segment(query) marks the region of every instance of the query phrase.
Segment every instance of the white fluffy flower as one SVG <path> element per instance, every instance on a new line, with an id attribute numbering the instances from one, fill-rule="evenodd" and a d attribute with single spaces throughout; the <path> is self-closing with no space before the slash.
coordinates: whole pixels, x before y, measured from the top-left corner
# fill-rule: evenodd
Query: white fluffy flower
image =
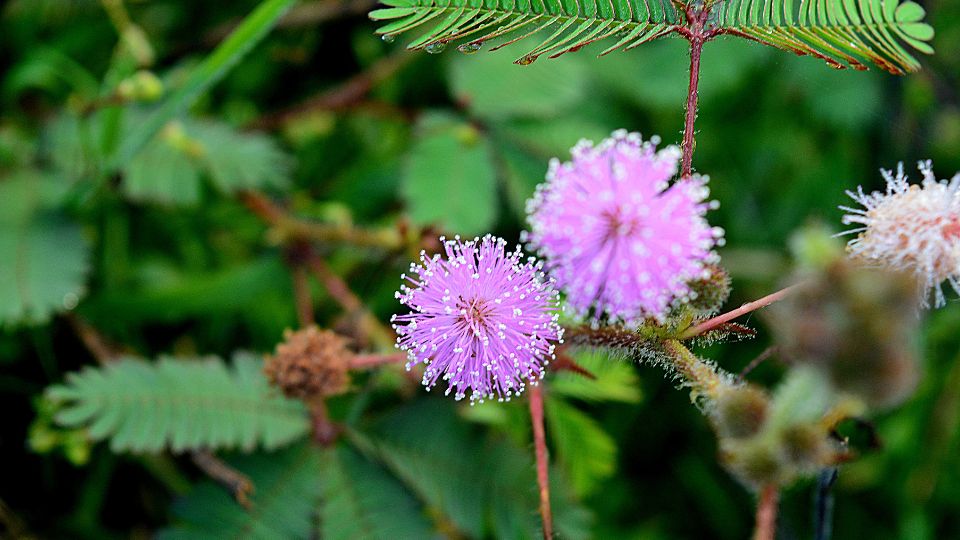
<path id="1" fill-rule="evenodd" d="M 860 187 L 856 192 L 846 193 L 864 208 L 840 207 L 847 212 L 842 223 L 863 225 L 845 233 L 857 233 L 857 237 L 848 242 L 848 250 L 852 256 L 871 265 L 892 270 L 912 273 L 918 277 L 922 289 L 923 305 L 927 307 L 930 290 L 934 291 L 936 307 L 944 305 L 946 301 L 940 284 L 947 280 L 955 291 L 960 295 L 960 172 L 950 180 L 937 181 L 931 169 L 931 163 L 927 161 L 917 164 L 923 176 L 922 185 L 910 184 L 900 163 L 895 176 L 892 171 L 881 171 L 887 184 L 885 193 L 875 192 L 866 195 Z"/>

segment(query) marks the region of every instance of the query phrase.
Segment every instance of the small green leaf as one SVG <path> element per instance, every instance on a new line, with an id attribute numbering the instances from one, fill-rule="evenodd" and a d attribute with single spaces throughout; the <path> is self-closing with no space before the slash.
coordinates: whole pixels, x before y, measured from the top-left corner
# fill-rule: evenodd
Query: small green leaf
<path id="1" fill-rule="evenodd" d="M 895 15 L 895 19 L 900 22 L 909 23 L 921 21 L 926 14 L 925 9 L 915 2 L 908 1 L 901 4 L 896 8 Z"/>
<path id="2" fill-rule="evenodd" d="M 476 128 L 444 115 L 432 114 L 426 116 L 418 126 L 418 137 L 411 150 L 403 174 L 401 189 L 412 220 L 419 225 L 436 224 L 449 233 L 468 235 L 479 235 L 488 231 L 496 217 L 496 178 L 487 141 Z"/>

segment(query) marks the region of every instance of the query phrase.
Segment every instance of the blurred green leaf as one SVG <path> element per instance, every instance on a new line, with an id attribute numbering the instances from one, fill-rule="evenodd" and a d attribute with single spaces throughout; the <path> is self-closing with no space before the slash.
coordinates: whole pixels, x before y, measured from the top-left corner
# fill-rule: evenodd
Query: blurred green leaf
<path id="1" fill-rule="evenodd" d="M 434 536 L 432 527 L 426 517 L 424 510 L 406 489 L 398 481 L 383 470 L 344 445 L 339 445 L 335 448 L 324 450 L 321 464 L 322 474 L 322 502 L 319 515 L 320 537 L 327 540 L 376 539 L 424 539 Z"/>
<path id="2" fill-rule="evenodd" d="M 184 85 L 172 93 L 166 100 L 126 137 L 108 164 L 108 170 L 117 170 L 126 165 L 169 121 L 186 112 L 189 107 L 212 86 L 223 78 L 273 27 L 284 13 L 294 4 L 296 0 L 263 0 L 255 10 L 213 51 L 191 73 Z"/>
<path id="3" fill-rule="evenodd" d="M 481 118 L 498 120 L 511 117 L 536 118 L 545 118 L 564 113 L 586 95 L 588 71 L 579 57 L 567 57 L 551 62 L 537 63 L 527 66 L 518 66 L 511 63 L 513 52 L 504 50 L 470 56 L 456 55 L 451 64 L 450 79 L 454 96 L 460 102 L 464 103 L 472 113 Z"/>
<path id="4" fill-rule="evenodd" d="M 258 446 L 268 449 L 280 447 L 304 435 L 309 429 L 308 415 L 300 402 L 285 398 L 269 386 L 262 372 L 262 358 L 248 353 L 236 353 L 231 368 L 219 359 L 184 360 L 164 357 L 154 364 L 134 359 L 117 360 L 98 368 L 89 367 L 78 373 L 69 375 L 65 384 L 51 387 L 46 394 L 48 399 L 62 404 L 55 418 L 59 424 L 68 427 L 88 426 L 89 436 L 96 440 L 109 438 L 112 451 L 155 452 L 168 449 L 178 453 L 185 450 L 241 448 L 249 451 Z"/>
<path id="5" fill-rule="evenodd" d="M 47 321 L 52 314 L 75 307 L 86 291 L 86 278 L 89 267 L 89 250 L 78 226 L 59 213 L 57 207 L 65 192 L 65 184 L 61 179 L 28 170 L 23 170 L 0 182 L 0 326 L 22 323 L 40 324 Z"/>
<path id="6" fill-rule="evenodd" d="M 559 371 L 549 383 L 550 392 L 591 402 L 602 401 L 614 401 L 626 403 L 639 403 L 642 398 L 636 368 L 631 361 L 613 357 L 602 351 L 586 351 L 576 355 L 576 363 L 595 376 L 595 380 L 569 371 Z"/>
<path id="7" fill-rule="evenodd" d="M 568 473 L 572 487 L 579 497 L 585 497 L 594 492 L 603 480 L 611 476 L 617 468 L 617 452 L 616 443 L 603 429 L 598 422 L 585 413 L 560 399 L 551 397 L 545 401 L 545 415 L 549 436 L 555 447 L 557 458 Z"/>
<path id="8" fill-rule="evenodd" d="M 187 126 L 187 132 L 202 145 L 202 151 L 199 159 L 217 187 L 224 193 L 232 193 L 242 189 L 259 188 L 280 188 L 288 185 L 289 179 L 290 162 L 288 156 L 280 149 L 272 138 L 260 133 L 242 133 L 225 124 L 211 121 L 192 121 Z"/>
<path id="9" fill-rule="evenodd" d="M 200 172 L 195 158 L 186 154 L 184 149 L 178 147 L 165 137 L 160 137 L 155 141 L 148 145 L 131 159 L 124 169 L 123 189 L 129 198 L 136 201 L 178 205 L 196 205 L 200 199 Z"/>
<path id="10" fill-rule="evenodd" d="M 409 155 L 404 169 L 401 189 L 412 219 L 417 224 L 438 224 L 447 232 L 472 236 L 488 232 L 496 216 L 496 177 L 487 140 L 472 126 L 445 115 L 432 114 L 426 116 L 418 126 L 418 137 Z"/>
<path id="11" fill-rule="evenodd" d="M 539 535 L 539 519 L 535 512 L 538 503 L 531 450 L 516 448 L 505 439 L 486 437 L 460 419 L 446 400 L 422 399 L 399 408 L 388 414 L 364 431 L 355 433 L 353 439 L 364 452 L 380 460 L 424 501 L 440 510 L 460 532 L 471 537 L 483 537 L 492 518 L 495 537 L 515 537 L 532 538 Z M 565 538 L 583 538 L 589 525 L 589 514 L 571 500 L 563 484 L 559 483 L 555 492 L 558 533 Z"/>
<path id="12" fill-rule="evenodd" d="M 230 464 L 250 479 L 255 490 L 251 497 L 252 507 L 248 510 L 235 501 L 222 486 L 206 481 L 198 485 L 185 497 L 177 501 L 173 507 L 175 525 L 160 532 L 156 538 L 163 540 L 179 540 L 220 538 L 269 540 L 278 538 L 307 539 L 312 537 L 316 509 L 325 481 L 324 467 L 325 451 L 310 443 L 301 443 L 275 453 L 238 456 L 229 460 Z"/>

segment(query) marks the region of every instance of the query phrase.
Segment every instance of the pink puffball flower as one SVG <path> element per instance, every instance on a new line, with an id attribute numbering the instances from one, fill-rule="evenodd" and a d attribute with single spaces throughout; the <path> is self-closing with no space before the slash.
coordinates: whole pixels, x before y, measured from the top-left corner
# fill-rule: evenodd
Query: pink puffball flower
<path id="1" fill-rule="evenodd" d="M 407 370 L 418 364 L 425 364 L 422 382 L 429 391 L 441 378 L 447 382 L 446 395 L 452 392 L 458 401 L 469 394 L 471 403 L 496 398 L 502 402 L 522 393 L 528 381 L 535 385 L 543 376 L 545 367 L 554 356 L 555 343 L 562 342 L 562 330 L 557 321 L 558 294 L 541 269 L 542 264 L 531 257 L 523 261 L 519 245 L 514 252 L 505 253 L 506 240 L 489 235 L 462 243 L 459 236 L 452 240 L 441 238 L 446 256 L 421 254 L 420 264 L 411 264 L 410 275 L 401 276 L 406 281 L 396 296 L 411 312 L 393 317 L 397 337 L 397 347 L 408 354 Z"/>
<path id="2" fill-rule="evenodd" d="M 541 184 L 527 206 L 531 230 L 523 236 L 546 260 L 548 270 L 565 293 L 568 305 L 582 318 L 592 312 L 598 321 L 604 312 L 610 322 L 622 321 L 631 324 L 648 317 L 662 320 L 673 302 L 689 300 L 692 293 L 687 281 L 703 277 L 706 264 L 719 260 L 712 247 L 723 243 L 723 230 L 709 225 L 704 216 L 708 210 L 717 207 L 717 202 L 708 200 L 707 177 L 695 176 L 669 182 L 677 172 L 680 149 L 672 145 L 657 151 L 658 136 L 645 143 L 639 134 L 618 130 L 598 145 L 582 140 L 571 151 L 573 161 L 561 163 L 556 159 L 551 160 L 545 183 Z"/>
<path id="3" fill-rule="evenodd" d="M 848 195 L 864 208 L 839 207 L 848 212 L 841 220 L 846 225 L 856 224 L 861 226 L 841 234 L 858 234 L 848 244 L 848 251 L 853 258 L 869 265 L 895 271 L 911 273 L 918 279 L 923 307 L 929 307 L 928 297 L 933 290 L 936 308 L 947 303 L 941 285 L 945 280 L 960 295 L 960 172 L 950 180 L 937 181 L 928 160 L 917 165 L 924 179 L 920 185 L 910 184 L 900 163 L 896 173 L 886 170 L 881 171 L 886 182 L 886 191 L 867 194 L 860 188 L 855 192 L 847 191 Z"/>

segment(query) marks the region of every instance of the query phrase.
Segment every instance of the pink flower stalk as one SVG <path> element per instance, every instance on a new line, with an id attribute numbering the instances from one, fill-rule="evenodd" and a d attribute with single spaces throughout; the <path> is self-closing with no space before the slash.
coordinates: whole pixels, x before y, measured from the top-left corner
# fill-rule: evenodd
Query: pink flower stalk
<path id="1" fill-rule="evenodd" d="M 401 276 L 407 281 L 396 295 L 400 302 L 411 309 L 410 313 L 393 317 L 394 327 L 398 335 L 397 347 L 408 354 L 407 370 L 420 363 L 425 365 L 422 382 L 429 391 L 441 378 L 447 381 L 446 395 L 453 392 L 457 401 L 469 394 L 471 402 L 496 398 L 502 402 L 523 392 L 527 380 L 534 384 L 544 376 L 544 368 L 554 356 L 555 342 L 562 342 L 562 330 L 557 322 L 558 294 L 541 270 L 542 264 L 531 257 L 523 262 L 519 245 L 514 252 L 505 253 L 505 240 L 489 235 L 462 243 L 458 235 L 452 242 L 441 238 L 447 256 L 436 255 L 428 258 L 422 251 L 419 264 L 411 264 L 410 275 Z"/>
<path id="2" fill-rule="evenodd" d="M 853 257 L 870 265 L 895 271 L 908 272 L 917 277 L 920 283 L 922 304 L 927 308 L 930 292 L 934 291 L 935 305 L 939 307 L 947 303 L 940 284 L 945 280 L 960 295 L 960 172 L 950 180 L 938 181 L 931 169 L 931 162 L 926 161 L 917 164 L 923 178 L 922 185 L 910 184 L 900 163 L 896 175 L 886 169 L 881 171 L 886 182 L 886 191 L 867 194 L 861 189 L 846 193 L 864 208 L 839 207 L 848 212 L 842 220 L 845 225 L 856 224 L 861 226 L 841 234 L 858 234 L 848 244 L 848 250 Z"/>
<path id="3" fill-rule="evenodd" d="M 709 194 L 706 177 L 687 177 L 670 184 L 669 180 L 676 174 L 680 151 L 675 145 L 656 151 L 659 137 L 645 143 L 638 134 L 619 130 L 596 146 L 588 141 L 581 141 L 571 151 L 572 161 L 561 164 L 557 159 L 551 160 L 546 183 L 540 185 L 527 207 L 531 229 L 524 237 L 547 261 L 548 269 L 566 295 L 568 304 L 581 316 L 586 316 L 592 311 L 597 320 L 605 313 L 610 321 L 637 322 L 647 317 L 662 319 L 673 302 L 690 300 L 691 290 L 686 282 L 704 276 L 705 264 L 719 260 L 712 248 L 723 243 L 723 230 L 710 226 L 704 216 L 709 209 L 718 207 L 715 201 L 705 202 Z"/>

